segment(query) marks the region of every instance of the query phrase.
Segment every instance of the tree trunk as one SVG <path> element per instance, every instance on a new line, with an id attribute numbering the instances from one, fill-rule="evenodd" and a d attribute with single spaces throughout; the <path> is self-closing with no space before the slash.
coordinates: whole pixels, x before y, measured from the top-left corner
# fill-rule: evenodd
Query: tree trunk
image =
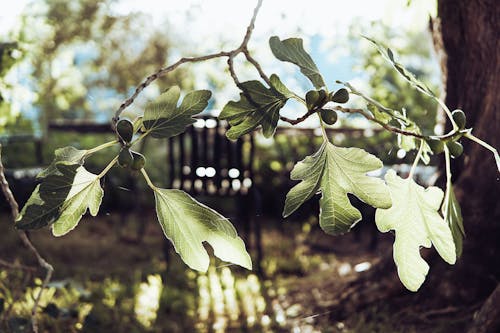
<path id="1" fill-rule="evenodd" d="M 473 128 L 473 134 L 487 142 L 496 148 L 500 147 L 499 121 L 498 106 L 500 102 L 499 86 L 500 62 L 499 42 L 500 32 L 500 7 L 496 0 L 438 0 L 438 15 L 441 22 L 442 40 L 446 57 L 444 62 L 446 78 L 446 104 L 452 110 L 458 108 L 463 110 L 467 117 L 467 128 Z M 455 161 L 453 167 L 456 194 L 461 204 L 467 236 L 464 243 L 463 257 L 458 261 L 458 267 L 449 269 L 449 273 L 453 274 L 455 291 L 465 300 L 472 302 L 484 298 L 495 290 L 500 276 L 500 267 L 498 260 L 500 253 L 500 234 L 499 175 L 492 153 L 482 147 L 466 139 L 461 139 L 464 149 L 464 156 Z M 496 306 L 496 311 L 490 312 L 491 315 L 499 315 L 500 308 Z M 494 327 L 487 331 L 495 331 Z"/>

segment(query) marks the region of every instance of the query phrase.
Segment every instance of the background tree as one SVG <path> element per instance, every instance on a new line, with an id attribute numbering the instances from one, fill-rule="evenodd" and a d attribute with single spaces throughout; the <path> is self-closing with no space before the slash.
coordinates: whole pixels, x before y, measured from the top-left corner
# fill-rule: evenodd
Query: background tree
<path id="1" fill-rule="evenodd" d="M 29 5 L 22 19 L 23 24 L 18 36 L 15 36 L 26 52 L 31 69 L 32 89 L 38 93 L 33 106 L 38 109 L 42 126 L 46 126 L 48 119 L 64 118 L 71 119 L 90 119 L 107 120 L 111 117 L 110 110 L 130 92 L 145 76 L 164 65 L 169 55 L 170 45 L 167 33 L 152 25 L 147 15 L 136 13 L 125 15 L 118 14 L 111 9 L 113 1 L 85 0 L 72 1 L 46 0 Z M 153 96 L 174 82 L 179 85 L 187 85 L 190 79 L 181 71 L 170 76 L 161 78 L 154 87 Z M 142 31 L 132 35 L 129 31 Z"/>
<path id="2" fill-rule="evenodd" d="M 499 91 L 500 51 L 498 34 L 500 30 L 500 7 L 496 1 L 438 0 L 438 12 L 441 23 L 442 41 L 445 54 L 442 60 L 444 77 L 446 78 L 446 104 L 451 108 L 462 108 L 467 115 L 467 127 L 473 127 L 475 135 L 487 138 L 493 147 L 500 147 L 499 125 L 500 119 L 498 108 L 500 101 Z M 500 233 L 500 216 L 498 171 L 492 160 L 491 153 L 483 148 L 470 142 L 464 142 L 466 155 L 454 164 L 457 187 L 457 195 L 461 203 L 467 235 L 464 245 L 464 256 L 457 269 L 450 269 L 457 292 L 465 301 L 482 299 L 491 293 L 490 299 L 494 304 L 490 313 L 486 306 L 476 318 L 472 332 L 494 332 L 500 328 L 500 317 L 497 313 L 500 309 L 500 289 L 498 283 L 500 276 L 500 266 L 498 260 L 500 253 L 500 244 L 498 240 Z"/>

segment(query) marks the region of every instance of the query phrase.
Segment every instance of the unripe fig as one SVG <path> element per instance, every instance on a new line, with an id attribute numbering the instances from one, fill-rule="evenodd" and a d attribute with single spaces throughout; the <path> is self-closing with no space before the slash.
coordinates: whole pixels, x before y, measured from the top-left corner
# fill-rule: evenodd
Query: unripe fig
<path id="1" fill-rule="evenodd" d="M 118 159 L 118 165 L 124 168 L 126 168 L 130 166 L 132 164 L 133 160 L 132 154 L 128 148 L 122 148 L 119 154 Z"/>
<path id="2" fill-rule="evenodd" d="M 317 92 L 319 93 L 319 97 L 317 102 L 316 105 L 317 106 L 321 107 L 322 106 L 328 101 L 328 97 L 326 91 L 323 89 L 321 89 Z"/>
<path id="3" fill-rule="evenodd" d="M 310 110 L 315 106 L 318 101 L 319 97 L 319 92 L 315 90 L 311 90 L 306 93 L 306 103 L 308 110 Z"/>
<path id="4" fill-rule="evenodd" d="M 337 103 L 346 103 L 349 99 L 349 94 L 347 90 L 348 89 L 342 88 L 333 93 L 330 93 L 330 101 Z"/>
<path id="5" fill-rule="evenodd" d="M 134 133 L 134 126 L 132 122 L 128 119 L 124 118 L 118 121 L 116 125 L 116 130 L 119 136 L 123 142 L 128 143 L 131 141 Z"/>
<path id="6" fill-rule="evenodd" d="M 132 157 L 133 157 L 133 161 L 131 165 L 131 169 L 135 171 L 137 171 L 141 170 L 144 166 L 146 162 L 145 156 L 141 154 L 134 151 L 131 151 Z"/>
<path id="7" fill-rule="evenodd" d="M 466 121 L 466 117 L 464 112 L 462 110 L 458 109 L 457 109 L 452 112 L 452 117 L 454 121 L 461 130 L 465 128 Z"/>
<path id="8" fill-rule="evenodd" d="M 334 125 L 337 120 L 337 113 L 333 110 L 322 109 L 321 112 L 321 117 L 324 122 L 329 125 Z"/>
<path id="9" fill-rule="evenodd" d="M 463 152 L 463 146 L 458 142 L 454 141 L 450 141 L 446 143 L 446 144 L 450 152 L 450 155 L 454 158 L 458 158 Z"/>
<path id="10" fill-rule="evenodd" d="M 444 142 L 438 139 L 433 139 L 431 138 L 426 141 L 429 146 L 434 154 L 438 154 L 444 151 Z"/>

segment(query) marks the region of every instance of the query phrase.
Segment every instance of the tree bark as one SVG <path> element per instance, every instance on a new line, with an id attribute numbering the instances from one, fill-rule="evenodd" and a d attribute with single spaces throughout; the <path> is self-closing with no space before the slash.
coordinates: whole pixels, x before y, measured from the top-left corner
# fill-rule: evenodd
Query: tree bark
<path id="1" fill-rule="evenodd" d="M 438 15 L 441 22 L 442 40 L 445 53 L 446 93 L 445 103 L 452 110 L 458 108 L 463 110 L 467 117 L 467 128 L 473 128 L 473 134 L 487 142 L 496 148 L 500 147 L 499 120 L 498 106 L 500 102 L 499 86 L 500 62 L 500 8 L 496 0 L 438 0 Z M 492 153 L 469 140 L 461 139 L 464 149 L 464 156 L 454 161 L 453 168 L 456 195 L 461 204 L 466 233 L 463 255 L 456 268 L 449 270 L 456 278 L 453 283 L 456 291 L 467 301 L 483 299 L 495 289 L 500 276 L 500 267 L 498 260 L 500 253 L 500 243 L 497 239 L 500 235 L 499 175 Z M 483 332 L 476 327 L 484 321 L 484 316 L 477 316 L 482 318 L 480 322 L 474 321 L 472 331 Z M 500 310 L 497 306 L 496 311 L 488 311 L 489 315 L 498 316 Z"/>

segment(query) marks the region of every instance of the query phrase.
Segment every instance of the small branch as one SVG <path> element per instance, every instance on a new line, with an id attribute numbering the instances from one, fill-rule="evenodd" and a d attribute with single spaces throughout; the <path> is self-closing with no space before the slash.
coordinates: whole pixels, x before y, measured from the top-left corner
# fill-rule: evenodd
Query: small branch
<path id="1" fill-rule="evenodd" d="M 196 57 L 183 57 L 173 64 L 167 67 L 161 68 L 149 76 L 138 86 L 133 94 L 123 102 L 116 111 L 114 116 L 112 119 L 112 126 L 114 130 L 121 113 L 129 106 L 130 106 L 141 92 L 152 83 L 160 77 L 174 70 L 183 64 L 190 63 L 200 62 L 223 57 L 228 57 L 230 60 L 240 53 L 244 53 L 247 58 L 257 69 L 262 78 L 269 84 L 267 77 L 258 64 L 250 55 L 247 46 L 254 28 L 256 18 L 262 4 L 263 0 L 259 0 L 254 10 L 253 15 L 249 24 L 242 42 L 238 48 L 230 51 L 223 51 L 202 56 Z"/>
<path id="2" fill-rule="evenodd" d="M 247 48 L 246 47 L 243 51 L 244 54 L 247 60 L 255 67 L 259 74 L 262 79 L 271 87 L 271 83 L 269 78 L 264 72 L 262 68 L 255 58 L 252 57 Z"/>
<path id="3" fill-rule="evenodd" d="M 412 179 L 417 166 L 420 159 L 421 159 L 424 142 L 423 140 L 420 140 L 420 145 L 416 156 L 409 173 L 408 178 L 411 179 Z"/>
<path id="4" fill-rule="evenodd" d="M 11 263 L 7 261 L 0 259 L 0 265 L 5 267 L 9 269 L 18 270 L 23 270 L 31 272 L 35 272 L 36 270 L 36 268 L 29 266 L 24 265 L 16 263 Z"/>
<path id="5" fill-rule="evenodd" d="M 330 109 L 347 113 L 356 113 L 360 114 L 369 120 L 375 122 L 387 130 L 396 133 L 408 136 L 412 136 L 420 139 L 424 139 L 428 137 L 425 136 L 417 133 L 406 131 L 396 127 L 392 126 L 389 125 L 377 119 L 367 112 L 365 110 L 361 109 L 345 108 L 340 106 L 336 106 L 332 108 L 330 108 Z"/>
<path id="6" fill-rule="evenodd" d="M 35 298 L 33 307 L 31 313 L 31 319 L 33 332 L 38 333 L 37 310 L 43 292 L 46 288 L 51 279 L 54 269 L 41 255 L 29 239 L 27 233 L 24 231 L 18 231 L 18 234 L 25 246 L 33 253 L 37 260 L 39 265 L 47 271 L 41 287 Z M 10 206 L 13 219 L 15 221 L 19 214 L 19 207 L 17 202 L 14 197 L 9 185 L 5 177 L 4 168 L 1 157 L 2 146 L 0 143 L 0 186 L 5 197 Z"/>
<path id="7" fill-rule="evenodd" d="M 464 136 L 465 137 L 489 150 L 493 153 L 495 160 L 498 172 L 500 172 L 500 157 L 497 150 L 492 146 L 478 138 L 474 136 L 471 132 L 467 132 Z"/>
<path id="8" fill-rule="evenodd" d="M 293 119 L 282 116 L 280 116 L 280 120 L 287 122 L 293 125 L 295 125 L 304 121 L 312 115 L 316 113 L 318 111 L 317 108 L 314 108 L 310 110 L 305 114 L 303 116 L 296 119 Z"/>
<path id="9" fill-rule="evenodd" d="M 116 111 L 114 117 L 112 118 L 113 128 L 119 119 L 120 114 L 130 105 L 132 104 L 137 97 L 143 90 L 157 79 L 162 76 L 174 70 L 183 64 L 188 63 L 192 63 L 199 62 L 222 57 L 229 56 L 233 53 L 223 51 L 211 54 L 203 56 L 195 57 L 183 57 L 173 64 L 167 67 L 158 70 L 154 73 L 149 76 L 138 86 L 133 94 L 123 102 L 120 106 Z"/>
<path id="10" fill-rule="evenodd" d="M 232 54 L 230 57 L 229 55 L 227 62 L 229 71 L 232 78 L 235 84 L 240 90 L 244 92 L 245 96 L 247 94 L 241 85 L 241 83 L 238 78 L 234 67 L 234 63 L 233 61 L 234 57 Z M 249 97 L 248 95 L 247 98 Z"/>

